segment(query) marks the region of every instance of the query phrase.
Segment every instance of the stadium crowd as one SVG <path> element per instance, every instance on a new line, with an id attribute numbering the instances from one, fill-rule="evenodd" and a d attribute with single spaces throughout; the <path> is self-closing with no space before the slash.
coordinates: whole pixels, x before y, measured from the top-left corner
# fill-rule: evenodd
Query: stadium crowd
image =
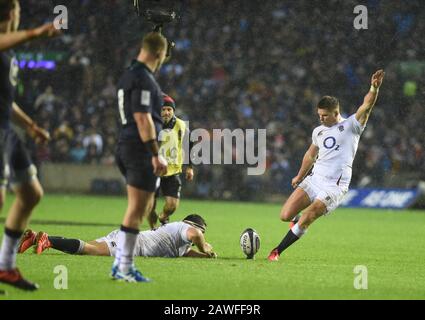
<path id="1" fill-rule="evenodd" d="M 413 171 L 423 175 L 425 171 L 424 99 L 425 71 L 424 51 L 425 45 L 425 11 L 420 0 L 399 3 L 374 0 L 365 1 L 368 11 L 368 30 L 356 30 L 353 26 L 355 1 L 281 1 L 203 1 L 189 0 L 183 8 L 180 20 L 167 26 L 164 33 L 177 43 L 171 61 L 164 66 L 159 77 L 161 87 L 177 101 L 177 115 L 190 122 L 190 128 L 267 129 L 267 172 L 262 176 L 246 176 L 246 165 L 202 166 L 196 168 L 195 184 L 190 189 L 193 195 L 237 199 L 254 198 L 270 192 L 289 192 L 291 179 L 297 172 L 303 155 L 311 141 L 311 131 L 318 123 L 315 106 L 321 95 L 336 95 L 340 100 L 344 117 L 350 115 L 360 104 L 369 87 L 371 74 L 379 68 L 385 68 L 387 77 L 371 119 L 361 141 L 353 170 L 353 185 L 381 186 L 386 180 L 403 171 Z M 67 53 L 54 71 L 22 70 L 18 102 L 53 134 L 49 146 L 37 148 L 34 155 L 39 162 L 101 163 L 114 166 L 114 151 L 118 127 L 116 83 L 122 71 L 136 55 L 142 34 L 150 28 L 134 15 L 131 1 L 108 1 L 80 0 L 68 5 L 69 28 L 59 40 L 51 41 L 47 46 L 50 51 Z M 35 26 L 45 18 L 53 19 L 52 1 L 29 0 L 22 13 L 32 23 L 23 27 Z M 24 47 L 19 51 L 35 51 L 46 48 L 46 42 Z"/>

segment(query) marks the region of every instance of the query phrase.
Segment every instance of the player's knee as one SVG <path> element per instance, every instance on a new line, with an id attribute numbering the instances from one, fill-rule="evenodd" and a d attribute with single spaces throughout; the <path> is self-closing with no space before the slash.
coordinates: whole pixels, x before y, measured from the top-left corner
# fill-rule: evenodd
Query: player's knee
<path id="1" fill-rule="evenodd" d="M 34 207 L 40 202 L 44 195 L 44 190 L 40 187 L 36 187 L 38 188 L 33 188 L 32 192 L 30 192 L 30 194 L 28 197 L 28 201 L 30 205 Z"/>
<path id="2" fill-rule="evenodd" d="M 44 194 L 44 192 L 41 186 L 37 186 L 31 185 L 31 186 L 23 188 L 16 192 L 17 198 L 17 199 L 21 201 L 22 205 L 29 210 L 35 207 L 41 200 Z"/>
<path id="3" fill-rule="evenodd" d="M 288 211 L 290 210 L 282 209 L 280 213 L 280 219 L 285 222 L 288 222 L 292 220 L 293 216 L 292 212 Z"/>

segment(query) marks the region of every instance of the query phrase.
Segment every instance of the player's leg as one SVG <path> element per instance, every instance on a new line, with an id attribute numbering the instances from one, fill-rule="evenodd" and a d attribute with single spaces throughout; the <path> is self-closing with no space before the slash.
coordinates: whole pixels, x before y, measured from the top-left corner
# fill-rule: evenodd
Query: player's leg
<path id="1" fill-rule="evenodd" d="M 110 256 L 110 251 L 108 246 L 105 241 L 91 241 L 87 243 L 79 239 L 74 239 L 57 236 L 50 236 L 45 232 L 37 232 L 29 229 L 25 231 L 19 249 L 19 253 L 24 253 L 30 246 L 35 246 L 35 251 L 38 255 L 50 248 L 69 254 L 76 255 L 87 255 L 106 256 Z M 21 247 L 26 243 L 25 248 Z"/>
<path id="2" fill-rule="evenodd" d="M 127 185 L 128 203 L 125 215 L 123 221 L 123 226 L 129 228 L 138 229 L 143 220 L 152 209 L 154 201 L 154 193 L 146 191 Z"/>
<path id="3" fill-rule="evenodd" d="M 6 222 L 6 227 L 15 230 L 20 230 L 22 233 L 25 229 L 32 212 L 35 207 L 40 201 L 43 196 L 43 189 L 38 179 L 34 176 L 29 182 L 25 182 L 20 184 L 16 184 L 12 187 L 15 194 L 15 199 L 9 211 L 8 216 Z"/>
<path id="4" fill-rule="evenodd" d="M 307 229 L 314 221 L 327 212 L 327 209 L 325 204 L 319 200 L 315 200 L 313 203 L 304 210 L 302 215 L 298 222 L 291 228 L 278 246 L 274 249 L 275 253 L 272 258 L 269 255 L 269 260 L 274 261 L 278 260 L 279 255 L 290 246 L 302 237 L 305 233 Z"/>
<path id="5" fill-rule="evenodd" d="M 305 233 L 309 226 L 316 220 L 320 217 L 324 215 L 328 212 L 327 207 L 321 200 L 317 199 L 308 207 L 308 208 L 304 210 L 302 215 L 299 220 L 297 224 L 299 229 L 300 229 L 300 236 Z"/>
<path id="6" fill-rule="evenodd" d="M 33 166 L 22 144 L 15 134 L 9 134 L 7 140 L 7 160 L 11 167 L 13 187 L 16 195 L 15 199 L 9 211 L 5 225 L 5 230 L 0 250 L 0 281 L 8 283 L 22 289 L 29 290 L 35 290 L 38 286 L 22 278 L 20 273 L 16 266 L 16 255 L 18 250 L 19 242 L 28 222 L 31 213 L 33 209 L 39 202 L 43 194 L 43 190 L 36 176 L 37 172 L 35 166 Z"/>
<path id="7" fill-rule="evenodd" d="M 158 221 L 158 215 L 156 211 L 157 197 L 158 199 L 159 194 L 159 190 L 158 190 L 155 195 L 153 204 L 152 209 L 149 214 L 147 219 L 150 227 L 150 229 L 154 229 Z"/>
<path id="8" fill-rule="evenodd" d="M 33 208 L 39 203 L 43 195 L 43 189 L 37 177 L 37 169 L 33 164 L 30 156 L 23 143 L 18 136 L 19 135 L 12 130 L 10 130 L 7 139 L 7 145 L 6 160 L 10 168 L 10 177 L 12 188 L 15 194 L 15 200 L 10 208 L 6 223 L 6 227 L 23 232 L 25 229 Z"/>
<path id="9" fill-rule="evenodd" d="M 154 200 L 154 192 L 144 191 L 129 185 L 127 186 L 128 200 L 128 205 L 124 219 L 118 235 L 118 241 L 113 271 L 116 270 L 123 274 L 128 274 L 133 266 L 134 254 L 134 250 L 139 232 L 139 225 L 152 209 Z"/>
<path id="10" fill-rule="evenodd" d="M 74 239 L 66 238 L 58 236 L 50 236 L 45 232 L 37 232 L 35 243 L 35 253 L 40 254 L 46 250 L 51 248 L 68 254 L 76 255 L 83 254 L 85 245 L 85 242 L 79 239 Z"/>
<path id="11" fill-rule="evenodd" d="M 153 168 L 150 155 L 145 154 L 145 149 L 131 143 L 123 143 L 118 145 L 116 158 L 118 166 L 121 172 L 126 178 L 128 203 L 125 215 L 121 226 L 117 236 L 117 244 L 114 263 L 113 263 L 111 275 L 113 279 L 123 280 L 130 282 L 144 282 L 148 281 L 134 266 L 134 253 L 139 232 L 139 225 L 143 220 L 153 210 L 154 198 L 155 192 L 159 186 L 160 179 L 154 175 Z"/>
<path id="12" fill-rule="evenodd" d="M 313 203 L 304 210 L 302 215 L 299 220 L 288 232 L 286 236 L 278 246 L 278 250 L 279 254 L 282 252 L 300 238 L 304 235 L 308 227 L 318 218 L 326 213 L 327 211 L 326 205 L 321 201 L 316 199 Z"/>
<path id="13" fill-rule="evenodd" d="M 287 222 L 292 221 L 294 218 L 298 220 L 297 218 L 300 212 L 310 205 L 311 201 L 309 196 L 306 191 L 298 187 L 292 193 L 283 206 L 280 213 L 280 219 Z"/>
<path id="14" fill-rule="evenodd" d="M 290 228 L 290 232 L 293 229 L 298 221 L 299 213 L 306 208 L 312 204 L 312 199 L 316 198 L 317 192 L 314 185 L 311 181 L 310 177 L 307 177 L 294 191 L 287 200 L 282 208 L 280 215 L 281 220 L 286 221 L 292 221 Z M 277 261 L 279 256 L 282 251 L 283 246 L 287 243 L 288 234 L 287 233 L 278 246 L 273 249 L 268 256 L 268 260 L 273 261 Z"/>
<path id="15" fill-rule="evenodd" d="M 14 186 L 15 195 L 15 199 L 9 211 L 5 225 L 5 230 L 2 245 L 0 249 L 0 270 L 12 270 L 16 268 L 16 255 L 18 251 L 21 238 L 24 232 L 33 209 L 39 202 L 43 194 L 42 188 L 37 178 L 33 178 L 32 181 L 20 184 Z"/>
<path id="16" fill-rule="evenodd" d="M 168 177 L 162 179 L 161 186 L 162 192 L 165 197 L 165 204 L 163 208 L 162 212 L 159 217 L 160 223 L 164 224 L 169 222 L 169 218 L 177 209 L 179 205 L 181 193 L 181 187 L 182 183 L 179 175 L 176 175 Z"/>
<path id="17" fill-rule="evenodd" d="M 81 253 L 83 255 L 108 256 L 112 255 L 111 254 L 110 250 L 106 242 L 102 242 L 92 241 L 91 242 L 85 243 L 83 250 Z"/>
<path id="18" fill-rule="evenodd" d="M 159 217 L 160 222 L 163 224 L 167 223 L 169 222 L 169 218 L 177 209 L 179 205 L 180 200 L 177 198 L 167 196 L 166 198 L 165 196 L 165 202 L 162 213 L 161 214 Z"/>

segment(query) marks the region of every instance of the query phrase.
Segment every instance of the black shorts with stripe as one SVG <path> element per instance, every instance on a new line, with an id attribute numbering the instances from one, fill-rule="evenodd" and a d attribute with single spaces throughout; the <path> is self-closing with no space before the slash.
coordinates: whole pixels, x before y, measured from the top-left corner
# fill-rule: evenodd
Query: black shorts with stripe
<path id="1" fill-rule="evenodd" d="M 180 199 L 180 195 L 182 183 L 181 181 L 180 174 L 176 174 L 178 175 L 174 175 L 167 177 L 161 177 L 160 186 L 161 187 L 157 190 L 156 197 L 158 197 L 161 190 L 162 195 L 165 196 Z"/>

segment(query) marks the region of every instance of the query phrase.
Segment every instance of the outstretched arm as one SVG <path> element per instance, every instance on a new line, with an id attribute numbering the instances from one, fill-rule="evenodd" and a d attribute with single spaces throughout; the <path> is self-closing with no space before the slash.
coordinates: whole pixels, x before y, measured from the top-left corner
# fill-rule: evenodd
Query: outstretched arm
<path id="1" fill-rule="evenodd" d="M 382 69 L 373 74 L 371 82 L 371 86 L 370 90 L 365 97 L 363 103 L 359 108 L 356 113 L 356 118 L 362 126 L 365 126 L 367 122 L 378 97 L 379 89 L 383 81 L 385 73 Z"/>
<path id="2" fill-rule="evenodd" d="M 49 23 L 34 29 L 28 30 L 18 31 L 5 34 L 0 34 L 0 51 L 4 51 L 15 47 L 26 42 L 39 38 L 48 38 L 56 36 L 62 33 L 54 27 L 53 23 Z"/>

